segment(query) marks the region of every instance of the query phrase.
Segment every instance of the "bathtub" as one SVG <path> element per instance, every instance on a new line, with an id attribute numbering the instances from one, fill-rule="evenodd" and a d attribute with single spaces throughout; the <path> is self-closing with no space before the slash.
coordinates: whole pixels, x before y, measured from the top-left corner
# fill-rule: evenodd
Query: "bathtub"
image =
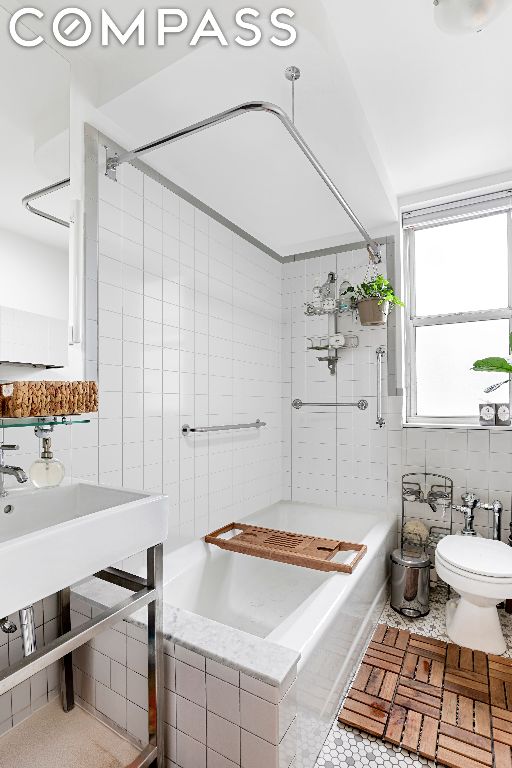
<path id="1" fill-rule="evenodd" d="M 300 656 L 295 684 L 297 748 L 295 768 L 313 768 L 316 758 L 336 715 L 340 700 L 386 598 L 389 554 L 396 544 L 396 519 L 388 514 L 336 509 L 294 502 L 280 502 L 242 520 L 247 523 L 366 544 L 368 552 L 352 574 L 326 573 L 234 553 L 197 541 L 172 552 L 165 560 L 164 600 L 167 604 L 295 651 Z"/>

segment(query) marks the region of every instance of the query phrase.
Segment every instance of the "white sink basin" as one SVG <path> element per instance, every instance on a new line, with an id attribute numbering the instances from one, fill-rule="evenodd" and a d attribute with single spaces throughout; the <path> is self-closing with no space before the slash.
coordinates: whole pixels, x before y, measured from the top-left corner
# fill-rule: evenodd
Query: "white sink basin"
<path id="1" fill-rule="evenodd" d="M 80 483 L 49 489 L 16 490 L 0 500 L 0 618 L 8 615 L 149 547 L 166 540 L 167 534 L 167 506 L 165 497 Z"/>

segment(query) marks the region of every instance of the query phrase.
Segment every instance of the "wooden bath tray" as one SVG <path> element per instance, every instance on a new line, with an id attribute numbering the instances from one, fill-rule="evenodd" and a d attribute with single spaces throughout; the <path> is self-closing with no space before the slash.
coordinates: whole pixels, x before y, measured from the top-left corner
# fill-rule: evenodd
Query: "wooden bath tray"
<path id="1" fill-rule="evenodd" d="M 367 547 L 363 545 L 294 533 L 239 523 L 231 523 L 205 536 L 205 542 L 227 550 L 257 557 L 322 571 L 352 573 L 355 568 L 367 551 Z M 354 557 L 347 563 L 331 562 L 337 553 L 344 552 L 354 552 Z M 222 535 L 238 529 L 241 532 L 229 538 L 222 538 Z"/>

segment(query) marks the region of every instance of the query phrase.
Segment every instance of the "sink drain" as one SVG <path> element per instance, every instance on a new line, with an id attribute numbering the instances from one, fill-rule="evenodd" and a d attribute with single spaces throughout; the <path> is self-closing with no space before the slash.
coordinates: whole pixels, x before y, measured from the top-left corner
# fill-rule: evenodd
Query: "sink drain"
<path id="1" fill-rule="evenodd" d="M 9 504 L 7 504 L 4 508 L 4 514 L 11 514 L 14 510 L 14 509 L 13 505 Z"/>

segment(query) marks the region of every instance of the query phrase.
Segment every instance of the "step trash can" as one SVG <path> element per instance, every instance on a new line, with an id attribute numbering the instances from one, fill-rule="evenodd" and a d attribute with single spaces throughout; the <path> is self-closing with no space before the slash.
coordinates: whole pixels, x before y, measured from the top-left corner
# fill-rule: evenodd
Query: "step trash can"
<path id="1" fill-rule="evenodd" d="M 418 618 L 429 614 L 430 575 L 431 561 L 423 548 L 409 546 L 405 546 L 397 549 L 391 554 L 391 607 L 399 613 L 408 618 Z"/>

